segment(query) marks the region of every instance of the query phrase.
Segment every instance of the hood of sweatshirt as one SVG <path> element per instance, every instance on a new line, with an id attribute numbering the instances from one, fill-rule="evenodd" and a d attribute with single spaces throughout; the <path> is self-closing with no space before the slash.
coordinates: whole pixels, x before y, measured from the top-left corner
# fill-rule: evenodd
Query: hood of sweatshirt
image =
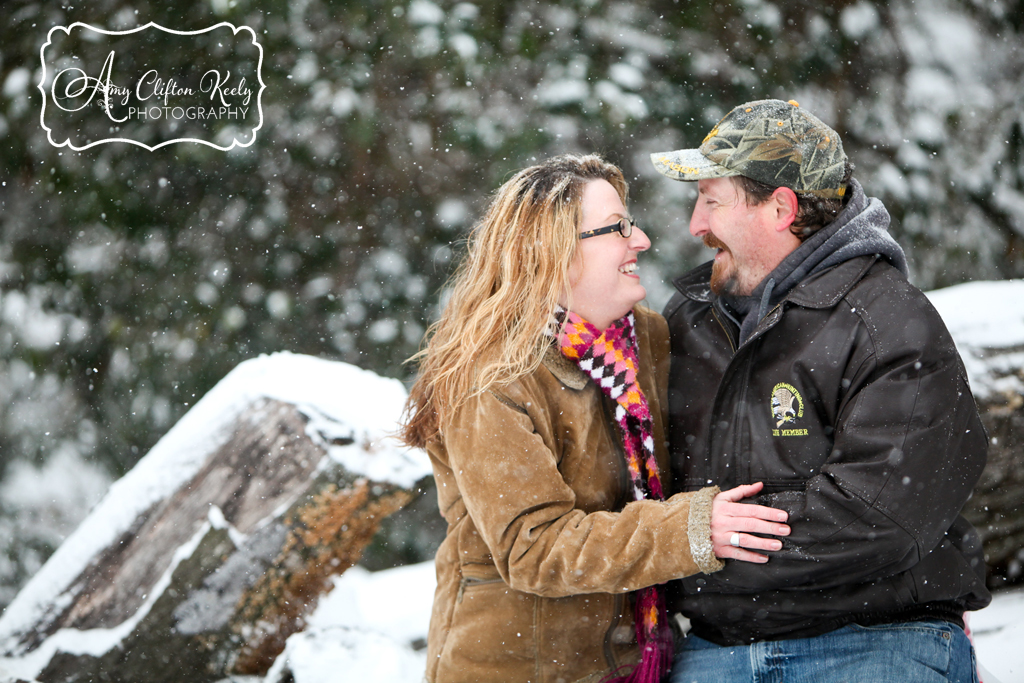
<path id="1" fill-rule="evenodd" d="M 809 276 L 859 256 L 878 255 L 886 259 L 906 276 L 908 271 L 905 253 L 888 231 L 890 216 L 879 199 L 866 196 L 859 182 L 852 178 L 849 188 L 852 192 L 850 200 L 834 221 L 809 237 L 791 253 L 747 296 L 721 295 L 720 299 L 727 313 L 740 328 L 740 343 L 744 343 L 756 327 L 758 322 L 798 284 Z"/>

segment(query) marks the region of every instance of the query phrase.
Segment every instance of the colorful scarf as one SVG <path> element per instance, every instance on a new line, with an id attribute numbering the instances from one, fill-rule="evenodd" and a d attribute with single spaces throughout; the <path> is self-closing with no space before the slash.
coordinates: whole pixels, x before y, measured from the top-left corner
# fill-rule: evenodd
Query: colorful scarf
<path id="1" fill-rule="evenodd" d="M 576 314 L 559 307 L 554 316 L 562 331 L 559 341 L 562 354 L 573 361 L 594 381 L 604 394 L 616 402 L 615 419 L 620 429 L 635 500 L 654 499 L 663 500 L 664 496 L 654 450 L 653 425 L 648 403 L 637 379 L 638 361 L 633 312 L 629 313 L 602 331 Z M 637 636 L 642 655 L 641 661 L 629 675 L 612 679 L 612 683 L 658 683 L 668 670 L 673 653 L 672 636 L 668 623 L 664 597 L 658 586 L 651 586 L 638 591 L 635 607 L 635 616 Z"/>

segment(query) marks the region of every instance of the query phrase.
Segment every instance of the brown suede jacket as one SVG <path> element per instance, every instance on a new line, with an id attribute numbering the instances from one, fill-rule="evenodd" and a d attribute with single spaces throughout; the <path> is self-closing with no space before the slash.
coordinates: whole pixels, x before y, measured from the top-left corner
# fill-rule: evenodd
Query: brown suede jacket
<path id="1" fill-rule="evenodd" d="M 436 683 L 463 681 L 569 682 L 603 677 L 621 665 L 638 661 L 629 591 L 700 572 L 715 572 L 724 565 L 712 554 L 709 523 L 714 488 L 672 496 L 668 501 L 627 502 L 629 486 L 619 431 L 612 419 L 613 404 L 585 374 L 552 346 L 539 370 L 508 386 L 472 397 L 442 436 L 428 446 L 437 485 L 440 511 L 450 526 L 436 557 L 437 584 L 428 639 L 427 680 Z M 635 312 L 641 385 L 653 414 L 657 456 L 665 481 L 669 472 L 665 442 L 665 413 L 669 355 L 668 329 L 663 317 L 640 307 Z"/>

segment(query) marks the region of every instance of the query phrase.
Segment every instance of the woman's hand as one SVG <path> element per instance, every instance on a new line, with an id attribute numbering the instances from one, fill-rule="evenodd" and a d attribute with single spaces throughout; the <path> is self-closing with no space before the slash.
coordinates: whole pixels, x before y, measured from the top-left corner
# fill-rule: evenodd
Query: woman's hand
<path id="1" fill-rule="evenodd" d="M 768 557 L 747 549 L 773 551 L 781 549 L 782 541 L 750 535 L 754 533 L 786 537 L 790 532 L 790 527 L 784 523 L 789 519 L 786 511 L 764 506 L 737 503 L 742 499 L 757 494 L 763 487 L 763 483 L 759 482 L 750 485 L 742 485 L 718 494 L 713 498 L 710 528 L 714 554 L 721 559 L 732 559 L 760 563 L 768 562 Z"/>

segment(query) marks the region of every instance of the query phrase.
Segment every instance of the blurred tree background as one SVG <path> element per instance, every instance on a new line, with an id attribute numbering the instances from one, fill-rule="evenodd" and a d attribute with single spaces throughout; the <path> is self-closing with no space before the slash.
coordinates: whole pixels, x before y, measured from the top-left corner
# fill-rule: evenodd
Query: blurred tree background
<path id="1" fill-rule="evenodd" d="M 648 160 L 649 153 L 695 145 L 733 104 L 766 97 L 797 100 L 838 130 L 869 194 L 881 197 L 894 217 L 893 234 L 909 251 L 913 283 L 926 290 L 966 281 L 1024 277 L 1024 3 L 1020 0 L 856 0 L 617 1 L 219 0 L 168 3 L 151 0 L 7 1 L 0 26 L 0 606 L 5 605 L 113 480 L 128 470 L 197 399 L 239 362 L 262 353 L 285 350 L 342 360 L 408 381 L 415 370 L 402 361 L 416 351 L 473 221 L 493 190 L 513 171 L 554 153 L 596 151 L 624 167 L 632 183 L 632 211 L 656 245 L 642 263 L 651 306 L 658 308 L 668 299 L 670 278 L 708 257 L 686 231 L 693 188 L 658 177 Z M 40 124 L 40 49 L 50 28 L 78 21 L 116 31 L 152 22 L 181 31 L 199 30 L 224 21 L 253 28 L 264 49 L 263 125 L 253 146 L 225 152 L 185 142 L 151 152 L 119 142 L 76 152 L 50 145 Z M 407 560 L 421 559 L 426 541 L 407 538 Z"/>

